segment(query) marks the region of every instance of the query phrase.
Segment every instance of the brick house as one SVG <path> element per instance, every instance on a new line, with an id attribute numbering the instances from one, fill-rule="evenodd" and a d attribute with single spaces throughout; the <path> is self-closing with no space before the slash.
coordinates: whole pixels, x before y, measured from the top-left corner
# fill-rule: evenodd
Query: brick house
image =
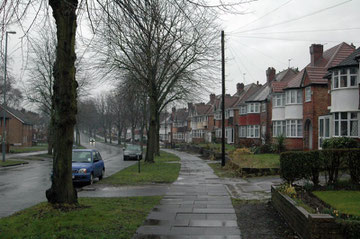
<path id="1" fill-rule="evenodd" d="M 188 104 L 189 116 L 190 126 L 189 131 L 190 129 L 189 141 L 194 143 L 198 143 L 211 142 L 211 131 L 208 130 L 209 120 L 209 115 L 211 114 L 212 108 L 212 104 L 198 103 L 196 104 Z"/>
<path id="2" fill-rule="evenodd" d="M 336 65 L 329 68 L 326 77 L 328 81 L 329 93 L 329 105 L 327 113 L 318 117 L 318 136 L 319 134 L 318 145 L 321 149 L 322 142 L 327 138 L 334 137 L 340 137 L 342 136 L 354 138 L 360 141 L 360 130 L 359 126 L 360 112 L 360 86 L 359 88 L 360 80 L 360 67 L 359 63 L 360 59 L 360 47 L 352 52 L 349 56 Z"/>
<path id="3" fill-rule="evenodd" d="M 178 143 L 180 143 L 185 142 L 187 129 L 188 127 L 188 120 L 189 113 L 187 109 L 188 108 L 176 109 L 174 106 L 172 109 L 172 128 L 171 135 L 172 133 L 172 138 L 171 142 Z"/>
<path id="4" fill-rule="evenodd" d="M 286 136 L 286 148 L 291 150 L 314 149 L 318 148 L 318 118 L 323 115 L 328 111 L 328 91 L 327 80 L 323 78 L 326 76 L 327 69 L 337 64 L 348 56 L 354 51 L 353 47 L 345 43 L 341 43 L 323 52 L 323 46 L 316 44 L 310 45 L 310 63 L 296 75 L 287 81 L 279 83 L 273 83 L 272 97 L 273 105 L 272 113 L 273 129 L 273 138 L 281 134 Z"/>
<path id="5" fill-rule="evenodd" d="M 0 105 L 1 127 L 0 132 L 1 138 L 4 126 L 3 117 L 4 109 L 6 113 L 6 140 L 9 145 L 14 146 L 24 147 L 28 147 L 32 146 L 33 132 L 33 124 L 26 115 L 19 111 L 11 108 Z"/>

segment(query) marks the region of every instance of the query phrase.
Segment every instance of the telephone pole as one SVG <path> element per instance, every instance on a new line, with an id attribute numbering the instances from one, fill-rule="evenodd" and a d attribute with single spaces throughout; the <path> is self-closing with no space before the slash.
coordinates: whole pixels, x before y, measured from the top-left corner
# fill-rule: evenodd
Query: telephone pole
<path id="1" fill-rule="evenodd" d="M 222 107 L 221 105 L 222 109 L 222 156 L 221 165 L 222 167 L 225 166 L 225 57 L 224 38 L 224 31 L 221 31 L 221 46 L 222 64 Z"/>

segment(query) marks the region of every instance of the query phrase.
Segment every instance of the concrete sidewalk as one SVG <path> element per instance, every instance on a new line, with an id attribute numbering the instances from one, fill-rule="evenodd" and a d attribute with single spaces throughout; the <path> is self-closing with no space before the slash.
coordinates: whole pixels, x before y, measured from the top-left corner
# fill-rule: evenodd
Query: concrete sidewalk
<path id="1" fill-rule="evenodd" d="M 183 238 L 230 239 L 241 238 L 239 229 L 237 225 L 237 221 L 236 215 L 226 188 L 217 176 L 213 172 L 206 162 L 197 157 L 187 153 L 168 150 L 181 158 L 181 170 L 177 181 L 173 183 L 159 205 L 154 208 L 148 216 L 143 226 L 139 227 L 133 238 L 137 239 L 144 238 Z"/>

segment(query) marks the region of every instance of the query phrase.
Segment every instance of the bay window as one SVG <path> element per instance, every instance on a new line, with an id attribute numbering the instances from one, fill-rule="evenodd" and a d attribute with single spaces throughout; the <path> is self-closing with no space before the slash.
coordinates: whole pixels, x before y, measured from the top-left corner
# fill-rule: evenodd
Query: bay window
<path id="1" fill-rule="evenodd" d="M 303 136 L 302 127 L 302 120 L 286 120 L 286 136 L 289 137 L 301 137 Z"/>
<path id="2" fill-rule="evenodd" d="M 273 137 L 280 137 L 278 136 L 284 135 L 285 137 L 286 131 L 286 121 L 273 121 Z"/>
<path id="3" fill-rule="evenodd" d="M 244 115 L 247 114 L 247 106 L 241 106 L 240 109 L 240 115 Z"/>
<path id="4" fill-rule="evenodd" d="M 246 128 L 248 129 L 247 136 L 249 138 L 260 138 L 260 126 L 258 125 L 250 125 Z"/>
<path id="5" fill-rule="evenodd" d="M 250 113 L 260 113 L 260 103 L 250 103 L 248 104 L 248 108 L 247 112 Z"/>
<path id="6" fill-rule="evenodd" d="M 349 68 L 344 68 L 339 70 L 335 70 L 332 74 L 332 85 L 333 89 L 351 87 L 356 87 L 358 83 L 358 68 L 356 67 L 353 67 Z"/>
<path id="7" fill-rule="evenodd" d="M 309 86 L 305 88 L 305 102 L 310 102 L 311 100 L 311 86 Z"/>
<path id="8" fill-rule="evenodd" d="M 297 90 L 287 90 L 286 93 L 286 104 L 301 104 L 302 102 L 302 91 L 299 89 L 295 89 Z"/>
<path id="9" fill-rule="evenodd" d="M 240 126 L 239 129 L 239 137 L 242 138 L 246 138 L 247 136 L 247 126 Z"/>
<path id="10" fill-rule="evenodd" d="M 358 132 L 358 113 L 356 112 L 339 112 L 334 114 L 334 135 L 337 136 L 357 137 L 359 135 Z"/>

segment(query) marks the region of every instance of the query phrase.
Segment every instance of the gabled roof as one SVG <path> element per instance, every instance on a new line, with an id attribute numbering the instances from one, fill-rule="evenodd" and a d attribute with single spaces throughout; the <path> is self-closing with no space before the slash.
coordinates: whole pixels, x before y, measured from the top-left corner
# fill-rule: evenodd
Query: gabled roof
<path id="1" fill-rule="evenodd" d="M 22 123 L 28 125 L 33 125 L 33 122 L 24 114 L 20 111 L 6 106 L 0 105 L 0 115 L 2 118 L 3 114 L 3 110 L 4 108 L 7 113 L 7 118 L 11 118 L 12 117 L 16 118 Z M 9 114 L 11 115 L 8 115 Z"/>
<path id="2" fill-rule="evenodd" d="M 249 97 L 246 101 L 247 102 L 263 101 L 266 100 L 271 91 L 270 85 L 269 84 L 265 84 L 254 94 Z"/>
<path id="3" fill-rule="evenodd" d="M 299 88 L 301 85 L 301 83 L 303 79 L 305 71 L 305 69 L 302 70 L 289 81 L 287 83 L 286 87 L 283 89 L 294 88 Z"/>
<path id="4" fill-rule="evenodd" d="M 322 57 L 312 65 L 310 62 L 304 69 L 305 73 L 308 77 L 310 84 L 327 84 L 328 82 L 325 76 L 326 76 L 328 69 L 332 67 L 337 65 L 349 56 L 354 51 L 354 47 L 347 44 L 347 43 L 343 42 L 329 49 L 324 52 Z M 301 80 L 301 84 L 303 84 L 305 74 Z M 294 88 L 289 86 L 286 88 Z"/>
<path id="5" fill-rule="evenodd" d="M 262 86 L 263 85 L 259 85 L 252 83 L 253 84 L 249 84 L 249 86 L 246 92 L 244 92 L 244 93 L 234 105 L 234 107 L 239 107 L 245 103 L 248 99 L 254 95 L 260 90 L 261 90 Z"/>
<path id="6" fill-rule="evenodd" d="M 272 81 L 271 84 L 272 92 L 277 93 L 283 92 L 283 89 L 287 87 L 288 83 L 296 77 L 299 73 L 297 69 L 296 70 L 292 68 L 287 68 L 289 69 L 283 70 L 283 71 L 278 73 L 275 78 L 275 81 Z"/>
<path id="7" fill-rule="evenodd" d="M 181 108 L 183 109 L 177 109 L 174 116 L 174 122 L 182 122 L 186 121 L 189 114 L 189 113 L 186 108 Z"/>
<path id="8" fill-rule="evenodd" d="M 353 66 L 358 66 L 359 64 L 359 63 L 355 58 L 360 56 L 360 47 L 358 48 L 346 58 L 341 62 L 337 65 L 330 68 L 337 68 Z"/>
<path id="9" fill-rule="evenodd" d="M 193 105 L 192 111 L 196 113 L 197 116 L 206 115 L 210 113 L 212 108 L 212 105 L 203 103 L 198 103 Z"/>

